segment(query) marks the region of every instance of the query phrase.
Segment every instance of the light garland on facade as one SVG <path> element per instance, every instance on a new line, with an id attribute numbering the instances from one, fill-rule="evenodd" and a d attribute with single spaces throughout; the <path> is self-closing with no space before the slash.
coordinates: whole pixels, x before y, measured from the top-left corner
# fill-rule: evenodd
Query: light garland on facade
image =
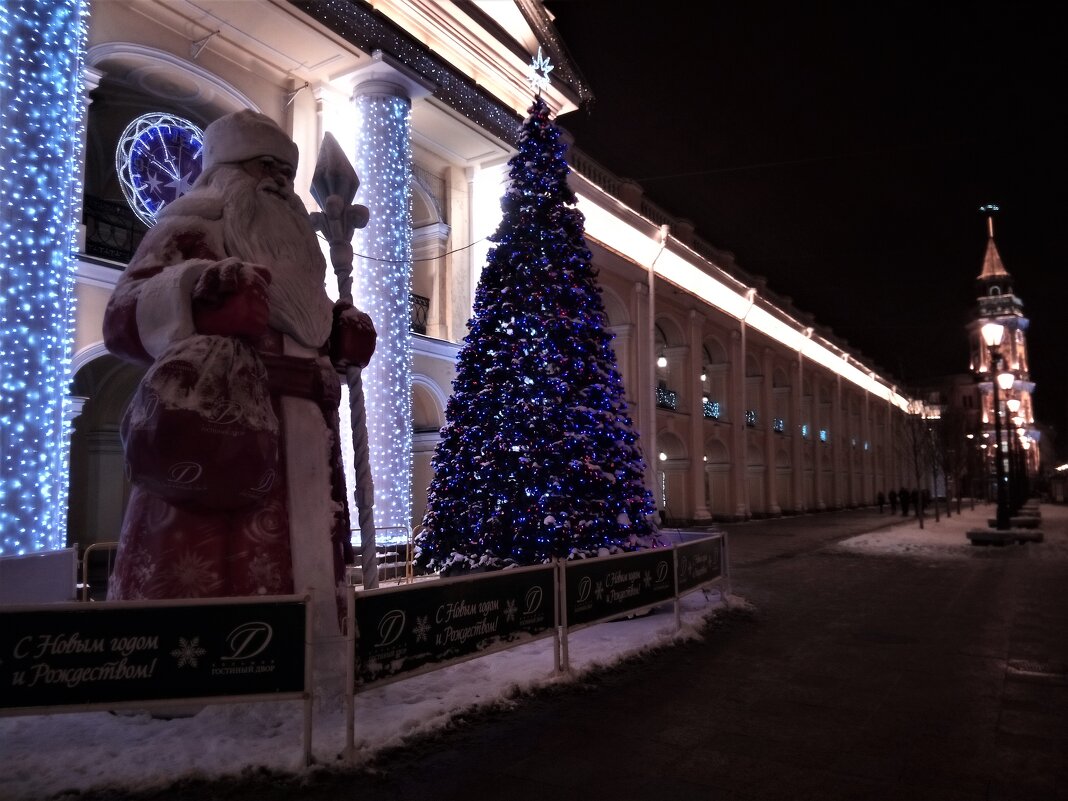
<path id="1" fill-rule="evenodd" d="M 0 555 L 13 555 L 65 547 L 69 460 L 70 423 L 68 418 L 71 346 L 74 315 L 74 252 L 77 215 L 82 196 L 81 171 L 85 118 L 82 72 L 87 38 L 88 7 L 85 0 L 55 0 L 25 4 L 0 3 L 0 195 L 4 206 L 0 218 L 0 268 L 3 276 L 0 308 Z"/>
<path id="2" fill-rule="evenodd" d="M 358 256 L 353 273 L 353 296 L 355 305 L 371 316 L 378 334 L 377 350 L 363 374 L 369 452 L 375 487 L 375 523 L 377 528 L 409 527 L 411 515 L 412 446 L 410 300 L 412 257 L 410 198 L 411 149 L 410 144 L 410 103 L 407 98 L 383 93 L 361 93 L 358 88 L 354 101 L 357 118 L 357 143 L 354 166 L 362 184 L 359 201 L 370 209 L 370 220 L 365 228 L 357 230 L 353 245 Z"/>

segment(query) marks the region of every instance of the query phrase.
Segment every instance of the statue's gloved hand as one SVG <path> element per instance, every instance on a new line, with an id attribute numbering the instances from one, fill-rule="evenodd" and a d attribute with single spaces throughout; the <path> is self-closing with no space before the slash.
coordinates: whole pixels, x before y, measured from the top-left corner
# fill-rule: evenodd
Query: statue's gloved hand
<path id="1" fill-rule="evenodd" d="M 333 314 L 334 320 L 330 341 L 330 358 L 338 369 L 343 369 L 349 366 L 366 367 L 374 352 L 377 340 L 377 334 L 372 320 L 367 314 L 357 309 L 350 303 L 339 301 L 334 306 Z"/>
<path id="2" fill-rule="evenodd" d="M 230 336 L 253 340 L 265 335 L 269 314 L 269 302 L 268 289 L 272 276 L 267 268 L 245 263 L 236 258 L 228 258 L 206 269 L 193 288 L 193 308 L 194 326 L 199 334 Z"/>

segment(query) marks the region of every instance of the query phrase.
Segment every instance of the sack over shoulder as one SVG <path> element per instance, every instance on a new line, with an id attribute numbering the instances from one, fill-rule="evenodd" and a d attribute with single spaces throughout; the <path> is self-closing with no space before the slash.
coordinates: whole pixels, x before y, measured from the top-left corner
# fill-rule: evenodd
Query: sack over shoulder
<path id="1" fill-rule="evenodd" d="M 239 338 L 197 335 L 174 344 L 151 366 L 138 387 L 121 421 L 121 432 L 128 480 L 176 505 L 203 511 L 241 511 L 260 505 L 277 479 L 279 427 L 271 402 L 264 365 L 255 350 Z"/>

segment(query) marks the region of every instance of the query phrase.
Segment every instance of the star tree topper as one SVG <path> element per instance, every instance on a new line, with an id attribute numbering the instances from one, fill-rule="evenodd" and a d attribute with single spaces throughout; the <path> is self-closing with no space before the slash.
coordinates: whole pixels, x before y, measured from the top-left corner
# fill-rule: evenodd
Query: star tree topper
<path id="1" fill-rule="evenodd" d="M 554 68 L 550 63 L 549 58 L 543 55 L 540 45 L 537 54 L 534 58 L 528 68 L 529 74 L 529 80 L 533 89 L 540 94 L 543 89 L 547 89 L 551 83 L 549 78 L 549 74 Z"/>

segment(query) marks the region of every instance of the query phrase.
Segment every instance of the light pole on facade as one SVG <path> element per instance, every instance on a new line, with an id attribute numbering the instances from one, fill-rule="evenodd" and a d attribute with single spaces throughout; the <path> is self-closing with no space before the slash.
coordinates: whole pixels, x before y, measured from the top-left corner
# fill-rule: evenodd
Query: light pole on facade
<path id="1" fill-rule="evenodd" d="M 1001 373 L 996 375 L 993 384 L 993 409 L 995 428 L 994 456 L 995 464 L 997 509 L 996 510 L 996 529 L 1006 531 L 1009 527 L 1009 515 L 1000 415 L 999 387 L 1002 383 L 1004 376 L 1008 376 L 1009 383 L 1007 388 L 1011 387 L 1012 373 Z M 992 372 L 996 371 L 1002 360 L 999 348 L 1004 334 L 1004 325 L 991 322 L 982 326 L 981 333 L 990 353 L 990 367 Z"/>

